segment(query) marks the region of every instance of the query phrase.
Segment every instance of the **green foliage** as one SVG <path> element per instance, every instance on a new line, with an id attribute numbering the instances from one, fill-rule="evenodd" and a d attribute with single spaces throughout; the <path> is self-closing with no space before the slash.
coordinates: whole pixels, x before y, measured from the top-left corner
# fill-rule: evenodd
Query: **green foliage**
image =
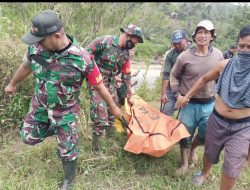
<path id="1" fill-rule="evenodd" d="M 31 95 L 33 91 L 33 81 L 30 76 L 22 82 L 20 84 L 17 89 L 17 93 L 11 98 L 4 94 L 4 90 L 8 83 L 15 70 L 16 70 L 20 63 L 24 54 L 25 49 L 23 45 L 15 39 L 5 38 L 0 41 L 0 92 L 1 90 L 0 99 L 0 122 L 4 129 L 9 129 L 15 127 L 17 128 L 24 117 L 28 110 L 29 102 Z"/>
<path id="2" fill-rule="evenodd" d="M 3 26 L 7 26 L 1 28 L 3 33 L 11 38 L 14 37 L 19 38 L 25 33 L 28 31 L 31 25 L 30 21 L 33 16 L 38 12 L 42 10 L 47 9 L 53 8 L 54 3 L 17 3 L 13 2 L 11 3 L 0 3 L 0 23 L 2 19 L 2 18 L 6 18 L 5 21 L 4 25 L 0 25 Z"/>
<path id="3" fill-rule="evenodd" d="M 165 42 L 168 41 L 164 39 L 165 43 L 164 44 L 156 43 L 158 42 L 152 43 L 152 41 L 146 40 L 145 39 L 144 43 L 137 46 L 136 45 L 135 57 L 140 60 L 146 60 L 155 56 L 163 55 L 167 50 L 168 46 L 166 46 L 166 44 L 170 44 L 170 42 Z"/>
<path id="4" fill-rule="evenodd" d="M 235 44 L 236 44 L 238 39 L 237 39 L 239 32 L 241 28 L 247 25 L 249 25 L 250 9 L 250 7 L 248 6 L 242 6 L 244 7 L 240 7 L 236 10 L 231 12 L 230 17 L 232 20 L 232 25 L 229 25 L 227 30 L 227 34 L 226 35 L 230 36 L 229 40 L 226 41 L 226 43 L 230 42 L 230 44 L 228 44 L 228 47 L 234 43 Z M 233 28 L 232 26 L 233 24 Z"/>
<path id="5" fill-rule="evenodd" d="M 144 37 L 151 42 L 151 48 L 155 44 L 162 46 L 168 46 L 173 30 L 183 28 L 188 31 L 190 37 L 197 23 L 202 19 L 211 19 L 215 25 L 216 31 L 218 35 L 216 42 L 217 47 L 222 50 L 226 49 L 228 45 L 235 41 L 239 29 L 248 22 L 249 14 L 249 6 L 236 6 L 229 3 L 142 3 L 107 3 L 103 2 L 99 3 L 94 3 L 78 2 L 76 3 L 0 3 L 0 29 L 1 37 L 10 38 L 14 37 L 19 39 L 23 34 L 29 30 L 32 16 L 45 9 L 55 9 L 60 13 L 65 23 L 65 27 L 67 32 L 75 35 L 79 42 L 84 46 L 96 37 L 107 34 L 119 34 L 122 26 L 126 26 L 131 23 L 139 25 L 143 29 Z M 158 48 L 154 51 L 160 50 L 157 54 L 161 53 L 162 48 Z M 145 56 L 150 54 L 147 51 Z M 174 12 L 178 16 L 173 16 Z"/>
<path id="6" fill-rule="evenodd" d="M 0 17 L 0 34 L 2 37 L 3 38 L 9 38 L 10 36 L 9 37 L 9 32 L 11 29 L 11 20 L 6 17 Z"/>

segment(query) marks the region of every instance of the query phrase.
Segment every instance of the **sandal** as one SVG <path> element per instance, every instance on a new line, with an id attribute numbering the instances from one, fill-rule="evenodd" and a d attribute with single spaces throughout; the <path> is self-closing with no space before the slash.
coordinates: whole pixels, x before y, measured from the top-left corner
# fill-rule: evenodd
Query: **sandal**
<path id="1" fill-rule="evenodd" d="M 205 179 L 203 180 L 202 181 L 200 177 L 202 176 L 202 172 L 200 171 L 198 172 L 194 175 L 194 176 L 192 180 L 194 185 L 197 186 L 197 187 L 202 185 L 205 181 Z"/>

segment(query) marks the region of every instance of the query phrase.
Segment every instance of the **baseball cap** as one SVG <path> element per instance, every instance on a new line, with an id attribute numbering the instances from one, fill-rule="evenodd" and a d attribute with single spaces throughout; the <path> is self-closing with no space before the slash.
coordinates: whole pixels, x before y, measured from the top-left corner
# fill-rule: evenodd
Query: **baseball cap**
<path id="1" fill-rule="evenodd" d="M 143 36 L 142 29 L 135 25 L 131 24 L 126 28 L 120 28 L 121 33 L 122 32 L 125 32 L 129 34 L 134 35 L 137 37 L 138 37 L 139 41 L 139 43 L 143 43 Z"/>
<path id="2" fill-rule="evenodd" d="M 187 34 L 185 30 L 177 30 L 173 32 L 172 37 L 172 42 L 175 43 L 179 43 L 188 36 L 187 35 Z"/>
<path id="3" fill-rule="evenodd" d="M 28 44 L 32 44 L 36 43 L 40 41 L 46 37 L 49 36 L 54 33 L 59 31 L 63 26 L 63 23 L 59 16 L 59 15 L 56 11 L 52 10 L 46 10 L 42 11 L 37 15 L 32 18 L 32 26 L 31 30 L 22 37 L 22 41 Z"/>

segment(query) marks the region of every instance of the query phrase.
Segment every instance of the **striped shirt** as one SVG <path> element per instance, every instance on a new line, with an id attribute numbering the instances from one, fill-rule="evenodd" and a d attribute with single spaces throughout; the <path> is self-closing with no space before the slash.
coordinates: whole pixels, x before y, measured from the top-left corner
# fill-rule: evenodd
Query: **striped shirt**
<path id="1" fill-rule="evenodd" d="M 222 72 L 218 81 L 217 86 L 217 92 L 221 97 L 224 102 L 228 107 L 235 108 L 250 108 L 250 53 L 241 53 L 239 52 L 236 56 L 230 59 L 230 60 Z"/>

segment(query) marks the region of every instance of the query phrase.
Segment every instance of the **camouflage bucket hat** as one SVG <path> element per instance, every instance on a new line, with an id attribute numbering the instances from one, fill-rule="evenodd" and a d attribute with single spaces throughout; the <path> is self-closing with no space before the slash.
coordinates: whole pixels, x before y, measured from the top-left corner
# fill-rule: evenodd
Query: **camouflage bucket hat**
<path id="1" fill-rule="evenodd" d="M 126 28 L 120 28 L 121 33 L 122 32 L 125 32 L 131 35 L 136 35 L 134 36 L 138 37 L 139 41 L 139 43 L 143 43 L 143 36 L 142 29 L 135 25 L 131 24 Z"/>

